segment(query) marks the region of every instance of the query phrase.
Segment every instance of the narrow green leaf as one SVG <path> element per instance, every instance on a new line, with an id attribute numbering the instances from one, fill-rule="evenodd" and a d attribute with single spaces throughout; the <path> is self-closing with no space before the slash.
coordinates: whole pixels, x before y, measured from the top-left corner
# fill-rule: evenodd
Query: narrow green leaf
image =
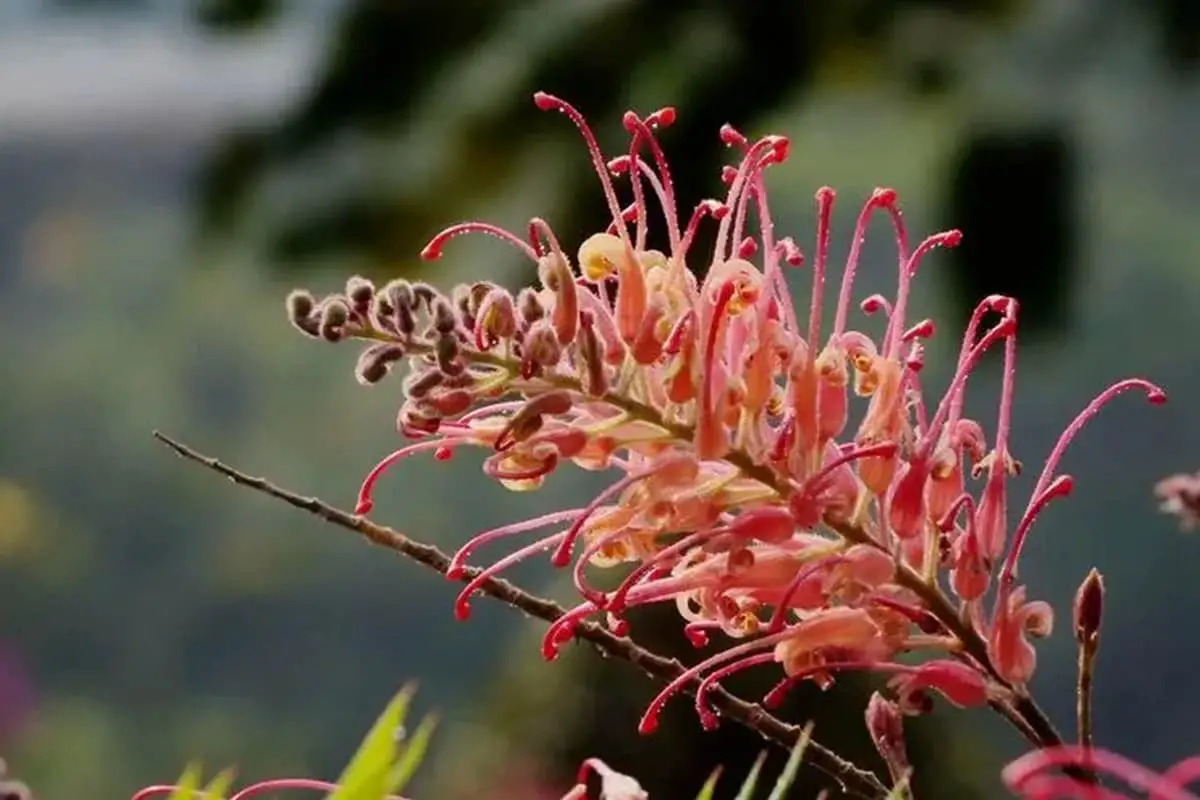
<path id="1" fill-rule="evenodd" d="M 396 794 L 403 790 L 422 761 L 433 733 L 437 724 L 437 718 L 433 715 L 427 715 L 421 722 L 412 737 L 405 741 L 402 753 L 389 774 L 387 785 L 387 794 Z"/>
<path id="2" fill-rule="evenodd" d="M 797 775 L 806 749 L 810 741 L 814 725 L 810 721 L 804 728 L 794 748 L 784 769 L 767 800 L 784 800 L 785 794 L 794 782 Z"/>
<path id="3" fill-rule="evenodd" d="M 713 800 L 718 781 L 722 772 L 722 767 L 718 766 L 713 771 L 702 788 L 696 800 Z"/>
<path id="4" fill-rule="evenodd" d="M 761 772 L 767 757 L 767 752 L 764 751 L 758 756 L 734 800 L 751 800 Z"/>
<path id="5" fill-rule="evenodd" d="M 225 800 L 234 779 L 234 771 L 231 769 L 225 769 L 211 780 L 204 789 L 202 795 L 203 800 Z"/>
<path id="6" fill-rule="evenodd" d="M 195 800 L 196 793 L 200 790 L 202 769 L 198 763 L 193 762 L 188 764 L 180 778 L 176 782 L 176 787 L 171 794 L 169 800 Z"/>
<path id="7" fill-rule="evenodd" d="M 396 762 L 399 748 L 396 735 L 402 724 L 416 687 L 409 685 L 402 689 L 390 702 L 369 732 L 337 782 L 337 788 L 327 796 L 327 800 L 382 800 L 388 794 L 387 783 L 390 771 Z"/>
<path id="8" fill-rule="evenodd" d="M 907 800 L 911 797 L 910 786 L 911 770 L 906 772 L 889 792 L 884 800 Z"/>

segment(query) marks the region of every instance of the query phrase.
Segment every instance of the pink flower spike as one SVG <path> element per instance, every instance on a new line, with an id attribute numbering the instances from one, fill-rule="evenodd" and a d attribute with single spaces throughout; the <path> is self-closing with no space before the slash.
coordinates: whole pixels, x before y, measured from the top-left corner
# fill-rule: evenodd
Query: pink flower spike
<path id="1" fill-rule="evenodd" d="M 1035 497 L 1041 493 L 1050 481 L 1067 447 L 1088 421 L 1098 413 L 1107 403 L 1128 390 L 1138 388 L 1146 393 L 1148 402 L 1153 405 L 1165 404 L 1167 398 L 1165 391 L 1152 382 L 1137 378 L 1131 378 L 1117 382 L 1100 393 L 1072 421 L 1063 432 L 1046 461 L 1033 492 Z"/>
<path id="2" fill-rule="evenodd" d="M 1131 389 L 1141 389 L 1146 393 L 1148 402 L 1154 405 L 1166 403 L 1166 394 L 1160 387 L 1146 380 L 1134 378 L 1118 382 L 1099 394 L 1069 424 L 1055 445 L 1046 461 L 1022 518 L 1023 527 L 1019 537 L 1015 535 L 1002 567 L 1000 581 L 1002 589 L 1011 584 L 1031 522 L 1050 500 L 1064 495 L 1071 487 L 1069 477 L 1065 484 L 1055 479 L 1054 473 L 1068 445 L 1090 419 L 1096 415 L 1107 403 L 1119 395 Z M 1053 492 L 1049 491 L 1056 483 L 1057 487 Z"/>
<path id="3" fill-rule="evenodd" d="M 565 537 L 566 533 L 558 533 L 528 545 L 509 554 L 480 571 L 469 581 L 456 598 L 454 605 L 454 615 L 457 621 L 464 621 L 470 617 L 470 598 L 481 586 L 504 570 L 528 558 L 543 552 L 561 542 Z M 460 577 L 467 569 L 463 568 L 460 572 Z"/>
<path id="4" fill-rule="evenodd" d="M 871 213 L 876 209 L 892 207 L 896 199 L 895 191 L 888 189 L 876 189 L 864 205 L 856 220 L 851 247 L 843 273 L 836 311 L 832 336 L 836 337 L 841 335 L 845 329 L 859 257 Z"/>
<path id="5" fill-rule="evenodd" d="M 743 663 L 750 667 L 758 661 L 745 662 L 746 657 L 771 648 L 794 634 L 790 629 L 779 633 L 762 637 L 730 648 L 700 662 L 679 675 L 665 687 L 650 701 L 638 725 L 639 734 L 646 735 L 654 732 L 658 725 L 658 720 L 663 708 L 668 701 L 691 683 L 700 679 L 703 674 L 710 670 L 732 662 Z"/>
<path id="6" fill-rule="evenodd" d="M 374 505 L 371 495 L 378 480 L 386 471 L 400 461 L 410 456 L 444 447 L 453 447 L 458 443 L 453 440 L 446 438 L 439 438 L 416 443 L 394 451 L 376 464 L 364 479 L 359 490 L 354 513 L 358 515 L 364 515 L 370 512 Z"/>
<path id="7" fill-rule="evenodd" d="M 911 284 L 921 260 L 928 252 L 939 247 L 950 248 L 957 246 L 961 241 L 962 235 L 960 231 L 951 230 L 929 236 L 921 242 L 900 267 L 899 285 L 893 312 L 883 339 L 881 351 L 889 357 L 894 358 L 898 357 L 900 341 L 898 337 L 904 324 Z"/>
<path id="8" fill-rule="evenodd" d="M 535 92 L 534 99 L 536 106 L 543 111 L 557 110 L 567 116 L 580 132 L 602 186 L 614 223 L 618 224 L 618 234 L 627 245 L 631 244 L 628 236 L 628 232 L 623 223 L 621 210 L 614 187 L 608 173 L 606 163 L 595 137 L 582 114 L 566 101 L 544 92 Z"/>
<path id="9" fill-rule="evenodd" d="M 614 615 L 624 612 L 627 594 L 643 579 L 660 568 L 671 566 L 675 560 L 686 554 L 690 549 L 718 536 L 729 533 L 728 528 L 702 530 L 685 536 L 673 544 L 658 551 L 631 570 L 607 599 L 599 592 L 591 588 L 585 580 L 584 570 L 591 559 L 608 546 L 629 535 L 624 527 L 606 533 L 592 541 L 576 561 L 573 574 L 575 586 L 583 597 Z"/>
<path id="10" fill-rule="evenodd" d="M 1014 530 L 1011 544 L 999 574 L 999 581 L 1002 586 L 1010 584 L 1017 576 L 1019 561 L 1027 535 L 1037 517 L 1051 501 L 1068 496 L 1074 487 L 1074 479 L 1068 475 L 1059 475 L 1039 493 L 1033 496 Z"/>
<path id="11" fill-rule="evenodd" d="M 677 251 L 681 241 L 673 185 L 667 160 L 650 126 L 667 127 L 675 121 L 675 110 L 669 106 L 652 113 L 645 121 L 640 120 L 634 112 L 627 112 L 622 119 L 627 131 L 636 136 L 640 135 L 649 148 L 657 171 L 656 189 L 659 193 L 668 230 L 669 241 L 673 254 Z"/>
<path id="12" fill-rule="evenodd" d="M 808 335 L 809 358 L 814 360 L 817 356 L 825 282 L 831 233 L 831 216 L 837 193 L 831 188 L 826 186 L 818 189 L 814 196 L 817 209 L 816 237 L 812 287 L 810 301 L 810 311 Z"/>
<path id="13" fill-rule="evenodd" d="M 677 257 L 680 262 L 690 248 L 699 229 L 700 222 L 707 216 L 719 221 L 729 214 L 730 208 L 720 201 L 713 199 L 706 199 L 697 204 L 686 226 L 682 241 L 679 247 Z"/>
<path id="14" fill-rule="evenodd" d="M 548 514 L 483 531 L 472 538 L 454 553 L 447 568 L 446 577 L 451 580 L 460 580 L 467 557 L 478 548 L 493 541 L 551 525 L 561 524 L 572 520 L 584 511 L 583 507 Z"/>
<path id="15" fill-rule="evenodd" d="M 564 567 L 570 562 L 571 552 L 575 542 L 581 534 L 588 519 L 610 498 L 639 482 L 671 468 L 686 468 L 695 462 L 686 456 L 665 462 L 660 461 L 650 468 L 631 474 L 609 486 L 592 499 L 572 524 L 558 548 L 552 556 L 551 560 L 555 567 Z"/>
<path id="16" fill-rule="evenodd" d="M 1118 778 L 1136 790 L 1148 793 L 1157 800 L 1200 800 L 1198 796 L 1172 781 L 1133 761 L 1110 751 L 1078 745 L 1061 745 L 1030 752 L 1009 763 L 1001 772 L 1001 778 L 1009 789 L 1024 797 L 1040 797 L 1027 792 L 1031 782 L 1047 770 L 1074 767 L 1105 772 Z"/>
<path id="17" fill-rule="evenodd" d="M 976 342 L 968 343 L 965 339 L 954 375 L 935 411 L 923 441 L 924 445 L 923 453 L 928 456 L 936 444 L 944 423 L 948 420 L 957 398 L 961 396 L 970 373 L 978 364 L 985 352 L 998 341 L 1005 340 L 1005 368 L 1001 394 L 1000 409 L 995 450 L 1006 451 L 1007 444 L 1008 422 L 1011 412 L 1011 398 L 1015 381 L 1015 343 L 1018 303 L 1014 300 L 1007 298 L 1004 317 Z"/>
<path id="18" fill-rule="evenodd" d="M 493 224 L 482 222 L 464 222 L 445 229 L 433 237 L 420 252 L 420 257 L 424 260 L 436 260 L 442 257 L 442 249 L 449 240 L 458 236 L 473 233 L 483 233 L 511 244 L 536 263 L 540 254 L 531 246 L 514 234 Z"/>
<path id="19" fill-rule="evenodd" d="M 710 692 L 717 688 L 720 680 L 733 674 L 755 666 L 774 663 L 775 658 L 773 653 L 768 652 L 750 656 L 743 660 L 719 668 L 702 679 L 697 687 L 694 698 L 695 709 L 703 730 L 711 732 L 719 726 L 719 716 L 713 710 L 708 701 L 708 696 Z"/>
<path id="20" fill-rule="evenodd" d="M 792 577 L 775 606 L 775 609 L 765 631 L 768 635 L 777 633 L 783 630 L 788 621 L 788 614 L 792 601 L 804 583 L 821 573 L 825 573 L 833 567 L 848 562 L 843 555 L 833 555 L 817 559 L 805 565 Z"/>
<path id="21" fill-rule="evenodd" d="M 781 152 L 786 153 L 786 138 L 777 136 L 768 136 L 757 141 L 747 149 L 729 190 L 725 204 L 733 209 L 743 207 L 747 199 L 747 192 L 752 191 L 755 180 L 763 168 L 772 163 L 778 163 L 782 158 L 777 155 Z M 725 259 L 730 250 L 729 237 L 732 231 L 732 222 L 742 216 L 740 212 L 723 218 L 720 222 L 714 248 L 714 259 L 718 261 Z"/>

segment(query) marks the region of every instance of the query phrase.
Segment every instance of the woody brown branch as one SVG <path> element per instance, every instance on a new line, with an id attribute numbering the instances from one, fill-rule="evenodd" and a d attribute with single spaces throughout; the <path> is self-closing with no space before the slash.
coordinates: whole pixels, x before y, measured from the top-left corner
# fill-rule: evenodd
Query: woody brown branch
<path id="1" fill-rule="evenodd" d="M 278 499 L 340 527 L 356 532 L 372 543 L 396 552 L 445 576 L 451 559 L 437 547 L 415 541 L 395 530 L 342 510 L 313 497 L 305 497 L 282 488 L 265 479 L 252 476 L 203 454 L 156 430 L 153 436 L 181 457 L 204 466 L 226 477 L 234 483 Z M 627 661 L 653 678 L 669 682 L 680 677 L 686 670 L 678 661 L 655 654 L 624 637 L 617 636 L 599 624 L 584 619 L 574 629 L 577 638 L 588 642 L 604 654 Z M 743 725 L 778 746 L 790 750 L 800 738 L 804 729 L 784 722 L 757 705 L 743 700 L 717 686 L 706 695 L 721 715 Z M 858 767 L 811 739 L 805 751 L 805 762 L 836 780 L 847 795 L 871 800 L 887 798 L 888 790 L 873 773 Z M 502 579 L 490 578 L 480 584 L 480 592 L 537 618 L 553 623 L 565 614 L 565 609 L 553 601 L 533 595 Z M 461 580 L 466 583 L 479 575 L 480 570 L 468 567 L 461 572 Z M 700 681 L 695 678 L 684 690 L 693 695 Z"/>

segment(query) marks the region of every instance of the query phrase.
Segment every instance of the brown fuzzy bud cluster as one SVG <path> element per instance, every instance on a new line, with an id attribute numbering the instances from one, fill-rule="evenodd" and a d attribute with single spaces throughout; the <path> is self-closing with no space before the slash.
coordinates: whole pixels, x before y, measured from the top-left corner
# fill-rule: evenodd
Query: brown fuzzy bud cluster
<path id="1" fill-rule="evenodd" d="M 355 376 L 363 385 L 373 385 L 387 376 L 395 364 L 407 359 L 410 367 L 403 385 L 405 400 L 398 417 L 398 428 L 409 434 L 437 433 L 443 419 L 466 412 L 484 393 L 491 396 L 502 394 L 513 380 L 531 380 L 551 372 L 566 356 L 582 358 L 591 391 L 601 395 L 609 380 L 601 359 L 602 349 L 588 313 L 563 315 L 563 296 L 572 296 L 573 280 L 564 256 L 545 256 L 541 269 L 544 291 L 526 288 L 516 297 L 496 284 L 484 281 L 457 286 L 449 296 L 425 283 L 395 280 L 378 289 L 367 279 L 356 276 L 348 280 L 345 291 L 318 299 L 302 288 L 291 292 L 286 302 L 290 322 L 305 335 L 333 343 L 352 338 L 367 342 L 356 363 Z M 515 372 L 499 365 L 500 359 L 518 362 Z"/>

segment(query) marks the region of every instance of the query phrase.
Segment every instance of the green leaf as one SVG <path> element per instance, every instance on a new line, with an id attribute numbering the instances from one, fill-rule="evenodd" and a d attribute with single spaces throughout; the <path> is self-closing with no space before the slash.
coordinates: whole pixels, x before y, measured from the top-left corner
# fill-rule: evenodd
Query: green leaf
<path id="1" fill-rule="evenodd" d="M 893 787 L 884 800 L 907 800 L 911 797 L 910 786 L 911 771 L 907 771 Z"/>
<path id="2" fill-rule="evenodd" d="M 437 724 L 437 718 L 431 714 L 424 718 L 411 738 L 405 741 L 403 752 L 389 774 L 387 784 L 387 794 L 395 794 L 402 791 L 422 761 L 427 749 L 429 741 Z"/>
<path id="3" fill-rule="evenodd" d="M 224 800 L 234 780 L 234 771 L 231 769 L 226 769 L 213 778 L 203 790 L 202 800 Z"/>
<path id="4" fill-rule="evenodd" d="M 169 800 L 194 800 L 196 793 L 200 790 L 201 778 L 201 769 L 199 763 L 193 762 L 188 764 L 183 773 L 175 783 L 176 787 L 170 795 Z"/>
<path id="5" fill-rule="evenodd" d="M 396 764 L 399 751 L 397 736 L 407 712 L 415 687 L 410 684 L 402 689 L 390 702 L 367 735 L 338 780 L 336 789 L 328 795 L 326 800 L 383 800 L 389 793 L 387 786 L 392 768 Z"/>
<path id="6" fill-rule="evenodd" d="M 767 800 L 784 800 L 785 794 L 794 782 L 797 775 L 806 749 L 810 741 L 814 725 L 810 721 L 804 728 L 794 748 L 784 769 Z"/>
<path id="7" fill-rule="evenodd" d="M 722 772 L 722 767 L 719 766 L 713 770 L 696 799 L 697 800 L 713 800 L 718 781 Z"/>
<path id="8" fill-rule="evenodd" d="M 767 756 L 767 752 L 763 751 L 757 758 L 752 767 L 734 800 L 751 800 L 754 791 L 762 769 L 765 763 Z"/>

